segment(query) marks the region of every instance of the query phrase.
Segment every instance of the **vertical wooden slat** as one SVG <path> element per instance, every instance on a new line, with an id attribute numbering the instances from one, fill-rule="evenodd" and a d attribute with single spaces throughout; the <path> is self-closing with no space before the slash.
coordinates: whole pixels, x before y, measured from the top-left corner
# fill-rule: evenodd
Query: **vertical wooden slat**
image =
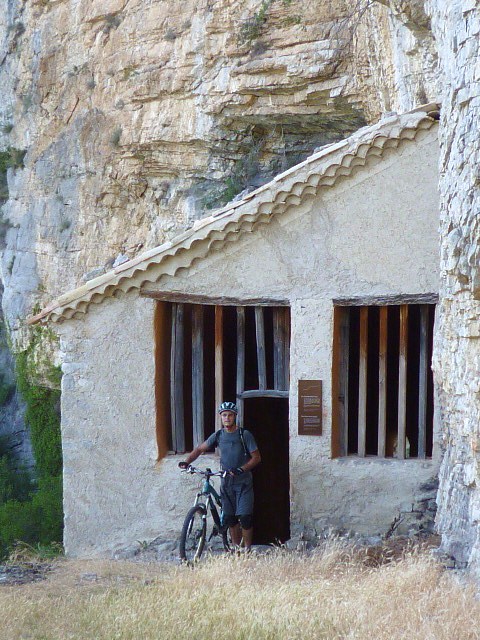
<path id="1" fill-rule="evenodd" d="M 205 440 L 204 421 L 204 322 L 203 307 L 200 305 L 194 305 L 192 309 L 192 411 L 193 433 L 193 446 L 195 447 L 201 444 Z"/>
<path id="2" fill-rule="evenodd" d="M 262 390 L 267 389 L 266 363 L 265 350 L 265 339 L 264 322 L 263 307 L 255 307 L 256 344 L 257 346 L 257 357 L 258 371 L 259 389 Z"/>
<path id="3" fill-rule="evenodd" d="M 282 390 L 283 388 L 282 384 L 283 368 L 283 354 L 281 328 L 282 330 L 281 320 L 279 316 L 279 308 L 273 308 L 273 369 L 274 379 L 273 388 L 276 390 Z"/>
<path id="4" fill-rule="evenodd" d="M 408 339 L 408 305 L 400 305 L 400 324 L 399 347 L 399 372 L 398 395 L 398 423 L 397 446 L 397 458 L 401 459 L 405 459 L 406 449 L 406 420 L 407 398 L 407 361 Z"/>
<path id="5" fill-rule="evenodd" d="M 388 307 L 384 306 L 379 308 L 379 376 L 378 399 L 378 432 L 377 455 L 384 458 L 386 454 L 386 433 L 387 425 L 386 421 L 387 413 L 387 356 L 388 332 Z"/>
<path id="6" fill-rule="evenodd" d="M 288 390 L 288 373 L 286 360 L 287 356 L 288 327 L 287 310 L 283 308 L 278 307 L 273 309 L 273 328 L 274 358 L 274 390 Z"/>
<path id="7" fill-rule="evenodd" d="M 366 450 L 366 425 L 367 403 L 367 365 L 368 343 L 368 307 L 362 307 L 360 310 L 360 350 L 359 373 L 359 394 L 358 417 L 358 455 L 365 458 Z"/>
<path id="8" fill-rule="evenodd" d="M 347 308 L 341 308 L 337 310 L 340 315 L 338 340 L 340 345 L 339 352 L 339 419 L 340 441 L 340 455 L 344 456 L 348 455 L 348 431 L 349 409 L 349 396 L 348 392 L 349 384 L 349 347 L 350 325 L 350 310 Z"/>
<path id="9" fill-rule="evenodd" d="M 215 306 L 215 402 L 216 412 L 223 400 L 223 306 Z M 221 419 L 217 412 L 216 415 L 216 429 L 221 428 Z"/>
<path id="10" fill-rule="evenodd" d="M 245 390 L 245 307 L 237 307 L 237 363 L 236 386 L 236 391 L 237 397 L 236 401 L 238 410 L 237 424 L 243 425 L 244 401 L 239 395 Z"/>
<path id="11" fill-rule="evenodd" d="M 170 305 L 166 302 L 156 302 L 155 309 L 154 324 L 155 346 L 155 387 L 156 409 L 156 430 L 158 454 L 158 462 L 168 453 L 172 429 L 171 428 L 171 413 L 170 370 L 169 363 L 171 355 L 171 348 L 170 344 L 171 336 L 171 328 Z"/>
<path id="12" fill-rule="evenodd" d="M 429 309 L 427 305 L 420 306 L 420 342 L 419 347 L 420 351 L 419 358 L 419 395 L 418 418 L 419 423 L 418 446 L 418 458 L 426 458 L 426 434 L 427 412 L 427 384 L 428 374 L 429 318 Z"/>
<path id="13" fill-rule="evenodd" d="M 290 359 L 290 310 L 287 306 L 280 309 L 280 314 L 282 326 L 283 340 L 283 390 L 289 391 L 290 377 L 290 371 L 289 367 Z"/>
<path id="14" fill-rule="evenodd" d="M 172 304 L 172 329 L 171 352 L 171 408 L 172 430 L 172 444 L 176 452 L 185 452 L 185 446 L 184 403 L 183 390 L 184 364 L 184 304 Z"/>

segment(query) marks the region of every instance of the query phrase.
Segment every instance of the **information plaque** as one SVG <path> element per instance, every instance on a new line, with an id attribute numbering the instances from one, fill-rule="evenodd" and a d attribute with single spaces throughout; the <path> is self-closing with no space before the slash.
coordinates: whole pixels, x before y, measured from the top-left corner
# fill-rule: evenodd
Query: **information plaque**
<path id="1" fill-rule="evenodd" d="M 322 380 L 298 380 L 298 386 L 299 403 L 298 408 L 298 435 L 322 435 Z"/>

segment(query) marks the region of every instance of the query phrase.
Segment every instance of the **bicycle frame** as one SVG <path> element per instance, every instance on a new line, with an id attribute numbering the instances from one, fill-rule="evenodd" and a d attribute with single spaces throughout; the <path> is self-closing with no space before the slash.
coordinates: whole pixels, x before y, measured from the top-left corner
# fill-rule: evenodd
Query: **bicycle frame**
<path id="1" fill-rule="evenodd" d="M 210 510 L 215 525 L 220 533 L 224 528 L 221 515 L 219 515 L 216 504 L 221 510 L 222 508 L 221 497 L 212 484 L 211 484 L 210 479 L 211 475 L 219 475 L 213 473 L 210 469 L 206 468 L 205 477 L 203 481 L 202 490 L 196 494 L 194 505 L 203 504 L 201 501 L 202 496 L 206 498 L 204 507 Z"/>

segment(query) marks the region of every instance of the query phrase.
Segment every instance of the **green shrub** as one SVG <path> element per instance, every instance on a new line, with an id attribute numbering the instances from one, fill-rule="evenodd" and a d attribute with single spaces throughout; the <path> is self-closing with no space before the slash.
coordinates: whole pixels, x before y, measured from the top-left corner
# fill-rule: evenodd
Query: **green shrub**
<path id="1" fill-rule="evenodd" d="M 60 390 L 52 389 L 31 383 L 29 375 L 29 351 L 27 350 L 17 355 L 17 385 L 27 405 L 25 415 L 26 421 L 30 429 L 31 440 L 39 476 L 43 477 L 60 475 L 62 468 L 60 421 L 59 403 L 60 399 Z M 52 367 L 52 377 L 58 374 L 58 370 Z"/>
<path id="2" fill-rule="evenodd" d="M 50 328 L 36 327 L 33 331 L 29 348 L 16 355 L 16 370 L 17 386 L 26 404 L 25 418 L 28 425 L 36 464 L 35 475 L 38 480 L 33 480 L 33 474 L 24 469 L 18 469 L 13 459 L 7 437 L 0 438 L 0 558 L 7 556 L 18 541 L 34 547 L 51 547 L 62 542 L 63 521 L 62 502 L 62 466 L 59 405 L 61 373 L 59 367 L 53 366 L 46 355 L 56 338 Z M 12 387 L 0 377 L 0 399 L 11 393 Z"/>
<path id="3" fill-rule="evenodd" d="M 34 493 L 32 500 L 35 515 L 38 519 L 38 525 L 37 529 L 39 533 L 37 540 L 40 544 L 49 544 L 53 542 L 61 542 L 63 531 L 63 504 L 62 475 L 52 477 L 40 478 L 38 490 Z"/>
<path id="4" fill-rule="evenodd" d="M 50 546 L 62 542 L 63 524 L 62 499 L 62 476 L 40 478 L 36 489 L 28 472 L 24 470 L 18 471 L 13 470 L 8 456 L 1 456 L 0 461 L 0 558 L 5 557 L 18 541 L 34 545 Z"/>
<path id="5" fill-rule="evenodd" d="M 266 21 L 268 11 L 273 1 L 274 0 L 262 0 L 258 11 L 249 18 L 244 21 L 241 25 L 238 36 L 238 40 L 239 44 L 250 43 L 261 35 L 263 26 Z"/>
<path id="6" fill-rule="evenodd" d="M 13 499 L 17 500 L 21 502 L 28 500 L 32 492 L 33 486 L 30 474 L 25 469 L 15 470 L 12 466 L 11 456 L 5 455 L 0 456 L 0 505 Z"/>
<path id="7" fill-rule="evenodd" d="M 0 152 L 0 173 L 6 173 L 8 168 L 24 168 L 24 158 L 26 154 L 26 150 L 17 149 L 13 147 L 9 147 L 5 150 Z"/>
<path id="8" fill-rule="evenodd" d="M 44 327 L 34 329 L 31 342 L 28 348 L 16 356 L 16 366 L 17 386 L 26 404 L 25 418 L 30 430 L 30 436 L 36 464 L 35 474 L 39 480 L 35 483 L 27 471 L 14 469 L 5 438 L 0 440 L 0 557 L 4 557 L 12 550 L 14 543 L 20 541 L 29 545 L 44 546 L 61 543 L 63 527 L 62 494 L 62 466 L 59 405 L 60 395 L 59 389 L 43 386 L 48 383 L 55 387 L 59 387 L 61 375 L 60 369 L 49 363 L 41 348 L 45 341 L 54 339 L 52 332 Z M 44 382 L 40 384 L 39 373 Z"/>
<path id="9" fill-rule="evenodd" d="M 15 542 L 21 540 L 28 543 L 35 543 L 38 538 L 38 523 L 34 515 L 34 509 L 32 501 L 22 502 L 15 500 L 10 500 L 0 506 L 0 555 L 5 557 Z"/>

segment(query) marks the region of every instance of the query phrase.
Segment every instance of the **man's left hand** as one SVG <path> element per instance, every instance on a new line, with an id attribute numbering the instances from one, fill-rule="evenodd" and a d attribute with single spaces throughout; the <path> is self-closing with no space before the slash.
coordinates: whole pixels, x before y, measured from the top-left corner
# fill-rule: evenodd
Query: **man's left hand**
<path id="1" fill-rule="evenodd" d="M 233 476 L 235 476 L 240 475 L 244 473 L 244 469 L 240 467 L 236 467 L 238 468 L 233 468 L 229 469 L 228 473 Z"/>

